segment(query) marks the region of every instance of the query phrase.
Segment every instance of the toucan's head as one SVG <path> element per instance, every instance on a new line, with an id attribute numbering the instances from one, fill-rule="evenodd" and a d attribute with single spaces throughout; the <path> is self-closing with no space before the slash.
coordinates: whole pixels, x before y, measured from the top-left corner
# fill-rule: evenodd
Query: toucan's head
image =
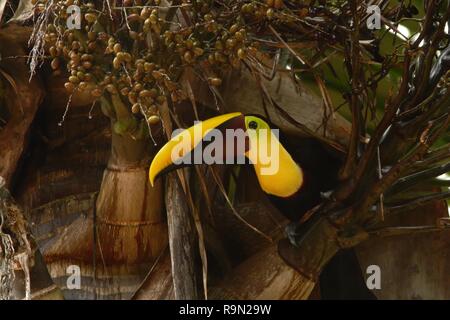
<path id="1" fill-rule="evenodd" d="M 259 182 L 264 192 L 279 197 L 290 197 L 300 189 L 303 183 L 303 172 L 279 141 L 277 129 L 271 129 L 268 123 L 260 117 L 252 115 L 245 116 L 241 113 L 237 112 L 217 116 L 197 123 L 191 127 L 174 133 L 173 137 L 161 148 L 152 161 L 149 172 L 150 181 L 152 185 L 157 177 L 163 173 L 186 165 L 205 164 L 243 164 L 247 158 L 253 165 Z"/>

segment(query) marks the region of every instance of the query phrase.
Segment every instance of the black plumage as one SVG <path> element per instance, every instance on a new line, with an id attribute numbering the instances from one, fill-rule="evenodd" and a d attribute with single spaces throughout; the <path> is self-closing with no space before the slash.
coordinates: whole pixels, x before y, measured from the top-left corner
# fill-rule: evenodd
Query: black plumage
<path id="1" fill-rule="evenodd" d="M 291 139 L 281 136 L 280 141 L 299 165 L 302 169 L 304 176 L 304 181 L 300 190 L 295 194 L 288 198 L 282 198 L 270 196 L 271 200 L 280 211 L 284 215 L 291 221 L 295 222 L 299 220 L 306 212 L 319 204 L 323 201 L 321 194 L 334 189 L 337 185 L 337 176 L 341 160 L 340 154 L 326 147 L 316 139 L 310 138 L 301 138 Z"/>
<path id="2" fill-rule="evenodd" d="M 323 202 L 324 193 L 333 190 L 338 184 L 338 172 L 343 160 L 343 154 L 326 146 L 316 139 L 312 138 L 290 138 L 286 136 L 280 135 L 280 141 L 303 170 L 304 176 L 304 182 L 301 189 L 295 194 L 288 198 L 282 198 L 270 196 L 271 201 L 279 210 L 285 216 L 292 222 L 298 222 L 306 212 Z M 374 300 L 376 296 L 367 288 L 354 248 L 339 251 L 325 267 L 320 276 L 320 290 L 322 299 L 357 299 Z"/>

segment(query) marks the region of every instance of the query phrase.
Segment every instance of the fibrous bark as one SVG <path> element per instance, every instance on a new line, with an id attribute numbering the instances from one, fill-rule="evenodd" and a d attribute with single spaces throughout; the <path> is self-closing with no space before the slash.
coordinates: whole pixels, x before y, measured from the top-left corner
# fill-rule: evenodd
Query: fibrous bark
<path id="1" fill-rule="evenodd" d="M 0 280 L 1 284 L 0 299 L 62 299 L 61 291 L 54 284 L 49 275 L 33 237 L 29 226 L 22 209 L 18 206 L 5 186 L 4 180 L 0 176 L 0 236 L 1 240 L 0 247 Z"/>
<path id="2" fill-rule="evenodd" d="M 165 195 L 168 221 L 169 240 L 171 256 L 171 266 L 174 291 L 174 295 L 176 299 L 202 299 L 201 280 L 198 275 L 198 240 L 195 229 L 194 222 L 189 209 L 187 199 L 176 173 L 169 173 L 166 184 L 167 183 Z"/>

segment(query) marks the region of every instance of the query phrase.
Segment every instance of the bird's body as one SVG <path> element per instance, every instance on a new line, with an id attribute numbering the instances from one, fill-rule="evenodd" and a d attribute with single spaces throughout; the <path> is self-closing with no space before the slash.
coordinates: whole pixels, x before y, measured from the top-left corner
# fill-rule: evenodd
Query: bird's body
<path id="1" fill-rule="evenodd" d="M 281 141 L 304 172 L 304 180 L 302 188 L 295 194 L 287 198 L 270 196 L 271 201 L 284 216 L 294 223 L 300 220 L 307 212 L 323 202 L 324 194 L 334 189 L 338 184 L 338 171 L 341 165 L 342 159 L 341 155 L 329 149 L 316 139 L 310 138 L 288 138 L 281 136 Z M 321 273 L 319 280 L 320 286 L 320 294 L 322 299 L 352 299 L 375 300 L 375 296 L 367 287 L 359 265 L 355 250 L 351 248 L 340 251 L 330 260 Z"/>
<path id="2" fill-rule="evenodd" d="M 272 202 L 279 210 L 283 215 L 291 221 L 296 222 L 300 220 L 306 212 L 318 205 L 323 201 L 322 194 L 334 189 L 339 181 L 337 176 L 341 160 L 339 154 L 334 153 L 317 140 L 312 138 L 295 138 L 289 139 L 281 135 L 280 141 L 284 144 L 294 160 L 302 169 L 304 175 L 302 187 L 292 196 L 285 198 L 273 196 L 269 196 Z"/>
<path id="3" fill-rule="evenodd" d="M 272 203 L 286 218 L 295 223 L 301 219 L 307 212 L 323 202 L 323 194 L 333 190 L 338 184 L 338 171 L 341 165 L 342 159 L 341 155 L 328 148 L 316 139 L 310 138 L 289 138 L 281 136 L 280 140 L 304 172 L 304 180 L 302 188 L 295 194 L 287 198 L 269 196 Z M 371 300 L 376 299 L 375 295 L 368 289 L 361 271 L 355 250 L 351 248 L 340 251 L 330 260 L 321 273 L 319 280 L 320 286 L 320 294 L 322 299 L 356 299 Z"/>

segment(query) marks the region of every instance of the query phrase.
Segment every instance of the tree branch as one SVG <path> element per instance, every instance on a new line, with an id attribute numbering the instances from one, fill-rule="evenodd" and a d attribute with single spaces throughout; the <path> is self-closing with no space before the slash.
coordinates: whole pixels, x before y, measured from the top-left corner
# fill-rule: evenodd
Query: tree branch
<path id="1" fill-rule="evenodd" d="M 198 247 L 198 240 L 193 220 L 182 188 L 179 182 L 177 174 L 174 172 L 168 174 L 166 190 L 166 205 L 168 221 L 169 239 L 174 290 L 175 299 L 202 299 L 203 297 L 201 286 L 202 281 L 198 271 L 198 262 L 199 258 Z"/>

